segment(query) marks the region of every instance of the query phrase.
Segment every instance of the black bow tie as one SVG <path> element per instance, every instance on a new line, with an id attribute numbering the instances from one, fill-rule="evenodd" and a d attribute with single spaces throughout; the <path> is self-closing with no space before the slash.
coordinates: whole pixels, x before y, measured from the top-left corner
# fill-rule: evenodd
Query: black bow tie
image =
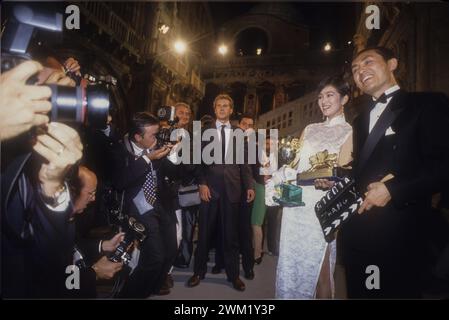
<path id="1" fill-rule="evenodd" d="M 374 97 L 374 100 L 375 104 L 380 103 L 387 103 L 387 99 L 392 96 L 393 96 L 395 92 L 391 92 L 393 93 L 387 94 L 384 93 L 376 99 Z"/>

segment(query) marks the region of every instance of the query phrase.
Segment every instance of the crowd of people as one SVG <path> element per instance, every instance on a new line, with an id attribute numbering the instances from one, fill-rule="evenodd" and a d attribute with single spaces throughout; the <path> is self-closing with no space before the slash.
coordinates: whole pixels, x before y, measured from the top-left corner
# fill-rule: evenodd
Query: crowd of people
<path id="1" fill-rule="evenodd" d="M 375 46 L 357 53 L 352 63 L 352 76 L 357 87 L 372 98 L 372 103 L 363 107 L 352 124 L 346 121 L 343 110 L 351 98 L 350 85 L 339 76 L 330 76 L 317 85 L 317 101 L 325 121 L 308 125 L 302 132 L 296 167 L 279 166 L 273 152 L 278 141 L 269 136 L 256 146 L 262 155 L 252 164 L 248 138 L 256 130 L 252 115 L 241 115 L 233 122 L 234 102 L 228 94 L 218 94 L 211 107 L 211 115 L 201 118 L 201 131 L 212 130 L 214 142 L 214 162 L 178 163 L 172 157 L 192 150 L 178 149 L 179 141 L 163 142 L 158 135 L 160 129 L 171 125 L 146 111 L 132 115 L 124 137 L 120 135 L 110 116 L 102 128 L 66 125 L 49 119 L 51 89 L 48 84 L 74 86 L 76 81 L 67 74 L 81 74 L 81 67 L 73 57 L 57 63 L 54 58 L 39 62 L 26 61 L 1 75 L 0 120 L 2 151 L 2 294 L 5 298 L 96 298 L 97 280 L 121 279 L 112 296 L 119 298 L 140 298 L 169 294 L 173 287 L 172 268 L 193 268 L 193 275 L 186 281 L 189 287 L 198 286 L 207 274 L 210 251 L 214 249 L 215 265 L 210 272 L 218 274 L 224 269 L 227 279 L 235 290 L 244 292 L 246 285 L 240 277 L 240 264 L 245 280 L 255 279 L 254 265 L 263 263 L 264 225 L 268 225 L 267 240 L 268 251 L 279 256 L 276 274 L 276 298 L 335 298 L 334 273 L 337 255 L 342 256 L 349 298 L 418 298 L 422 296 L 424 271 L 428 270 L 426 242 L 432 195 L 447 190 L 449 154 L 449 104 L 446 96 L 438 93 L 410 93 L 400 88 L 394 75 L 398 62 L 391 50 Z M 310 171 L 312 164 L 308 159 L 325 150 L 336 157 L 336 165 L 350 167 L 360 189 L 366 195 L 358 213 L 342 226 L 333 242 L 327 243 L 313 207 L 335 182 L 317 178 L 312 185 L 301 186 L 305 206 L 279 208 L 272 200 L 277 185 L 300 173 Z M 178 122 L 174 126 L 191 136 L 194 116 L 188 103 L 180 102 L 173 105 Z M 130 258 L 112 259 L 132 232 L 122 224 L 131 225 L 142 237 L 132 239 L 124 248 Z M 380 273 L 379 284 L 367 286 L 368 266 L 376 266 Z M 185 206 L 180 198 L 190 189 L 197 201 Z M 241 151 L 234 140 L 234 132 L 243 132 L 246 137 Z M 437 276 L 448 282 L 447 270 L 439 264 Z M 68 277 L 79 273 L 79 284 L 68 284 Z M 38 82 L 28 85 L 27 80 L 36 73 Z M 237 161 L 237 154 L 244 151 L 244 162 Z M 204 152 L 210 141 L 203 141 L 200 149 Z"/>

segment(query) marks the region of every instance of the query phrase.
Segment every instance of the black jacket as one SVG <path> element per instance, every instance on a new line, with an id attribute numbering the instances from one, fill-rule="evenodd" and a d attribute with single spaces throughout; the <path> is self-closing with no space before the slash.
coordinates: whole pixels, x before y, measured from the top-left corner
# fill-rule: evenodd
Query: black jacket
<path id="1" fill-rule="evenodd" d="M 251 169 L 248 164 L 237 164 L 236 152 L 239 146 L 234 141 L 233 146 L 233 160 L 232 164 L 207 164 L 203 163 L 197 167 L 196 174 L 196 180 L 198 184 L 206 184 L 210 188 L 212 199 L 217 199 L 224 184 L 224 186 L 228 200 L 233 203 L 237 203 L 241 201 L 242 192 L 250 189 L 254 189 L 254 182 Z M 210 142 L 203 142 L 202 146 L 203 148 Z M 236 127 L 232 127 L 232 130 L 242 130 Z M 244 150 L 243 159 L 245 159 L 246 154 L 246 150 Z M 229 139 L 229 144 L 231 144 L 233 140 Z M 212 128 L 215 128 L 215 121 Z"/>
<path id="2" fill-rule="evenodd" d="M 12 161 L 2 176 L 2 293 L 4 297 L 19 298 L 57 298 L 70 296 L 70 292 L 65 287 L 65 280 L 68 275 L 65 272 L 66 267 L 72 263 L 71 259 L 74 242 L 74 225 L 68 221 L 73 209 L 71 203 L 64 212 L 53 212 L 46 207 L 38 193 L 37 185 L 33 178 L 36 174 L 34 167 L 36 160 L 28 154 L 17 158 Z"/>
<path id="3" fill-rule="evenodd" d="M 373 256 L 383 257 L 387 260 L 402 256 L 410 258 L 419 252 L 425 235 L 425 225 L 431 206 L 431 195 L 442 190 L 449 179 L 449 103 L 446 95 L 435 93 L 410 93 L 400 90 L 392 99 L 387 107 L 394 112 L 400 112 L 390 127 L 395 134 L 383 135 L 363 168 L 358 168 L 358 162 L 362 148 L 368 136 L 369 117 L 370 109 L 366 109 L 355 119 L 353 127 L 354 147 L 353 152 L 356 180 L 363 193 L 369 184 L 380 180 L 389 173 L 394 175 L 393 179 L 385 183 L 392 197 L 391 201 L 383 208 L 376 207 L 361 215 L 356 215 L 343 226 L 341 232 L 341 239 L 348 255 L 370 251 Z"/>

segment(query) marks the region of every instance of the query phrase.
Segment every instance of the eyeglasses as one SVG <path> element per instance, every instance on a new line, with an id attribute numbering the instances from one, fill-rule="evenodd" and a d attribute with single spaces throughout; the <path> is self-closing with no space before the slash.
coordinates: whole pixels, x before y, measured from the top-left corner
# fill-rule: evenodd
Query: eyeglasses
<path id="1" fill-rule="evenodd" d="M 96 190 L 93 191 L 89 192 L 87 192 L 87 193 L 89 197 L 89 200 L 93 200 L 95 198 L 96 194 Z"/>

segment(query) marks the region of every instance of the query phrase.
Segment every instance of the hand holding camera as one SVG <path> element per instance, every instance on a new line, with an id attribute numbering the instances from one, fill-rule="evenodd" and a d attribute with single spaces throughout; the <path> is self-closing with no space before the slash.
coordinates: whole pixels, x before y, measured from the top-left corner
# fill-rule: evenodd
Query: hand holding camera
<path id="1" fill-rule="evenodd" d="M 173 146 L 170 144 L 166 144 L 164 145 L 158 149 L 155 150 L 151 152 L 146 153 L 145 155 L 151 160 L 158 160 L 168 155 L 168 154 L 171 150 Z"/>
<path id="2" fill-rule="evenodd" d="M 121 270 L 123 266 L 123 262 L 122 261 L 114 262 L 110 261 L 106 256 L 104 256 L 98 260 L 93 266 L 92 264 L 92 269 L 95 271 L 97 279 L 104 279 L 108 280 L 113 278 L 117 272 Z"/>
<path id="3" fill-rule="evenodd" d="M 32 148 L 49 162 L 42 165 L 39 171 L 39 179 L 41 183 L 42 190 L 45 196 L 53 197 L 63 184 L 64 179 L 71 166 L 81 159 L 83 147 L 78 134 L 75 130 L 64 124 L 52 122 L 48 126 L 48 130 L 45 134 L 37 135 L 37 142 Z"/>
<path id="4" fill-rule="evenodd" d="M 107 252 L 114 252 L 119 245 L 122 240 L 123 242 L 125 235 L 125 233 L 121 232 L 119 233 L 117 233 L 112 239 L 103 241 L 101 247 L 102 251 Z"/>
<path id="5" fill-rule="evenodd" d="M 45 124 L 49 122 L 49 118 L 47 114 L 51 109 L 51 104 L 48 100 L 52 94 L 50 88 L 45 86 L 38 86 L 26 85 L 27 79 L 37 72 L 42 70 L 42 66 L 38 62 L 32 61 L 25 61 L 16 67 L 4 73 L 0 76 L 0 84 L 2 88 L 0 92 L 0 141 L 12 138 L 24 132 L 28 131 L 31 127 Z"/>

